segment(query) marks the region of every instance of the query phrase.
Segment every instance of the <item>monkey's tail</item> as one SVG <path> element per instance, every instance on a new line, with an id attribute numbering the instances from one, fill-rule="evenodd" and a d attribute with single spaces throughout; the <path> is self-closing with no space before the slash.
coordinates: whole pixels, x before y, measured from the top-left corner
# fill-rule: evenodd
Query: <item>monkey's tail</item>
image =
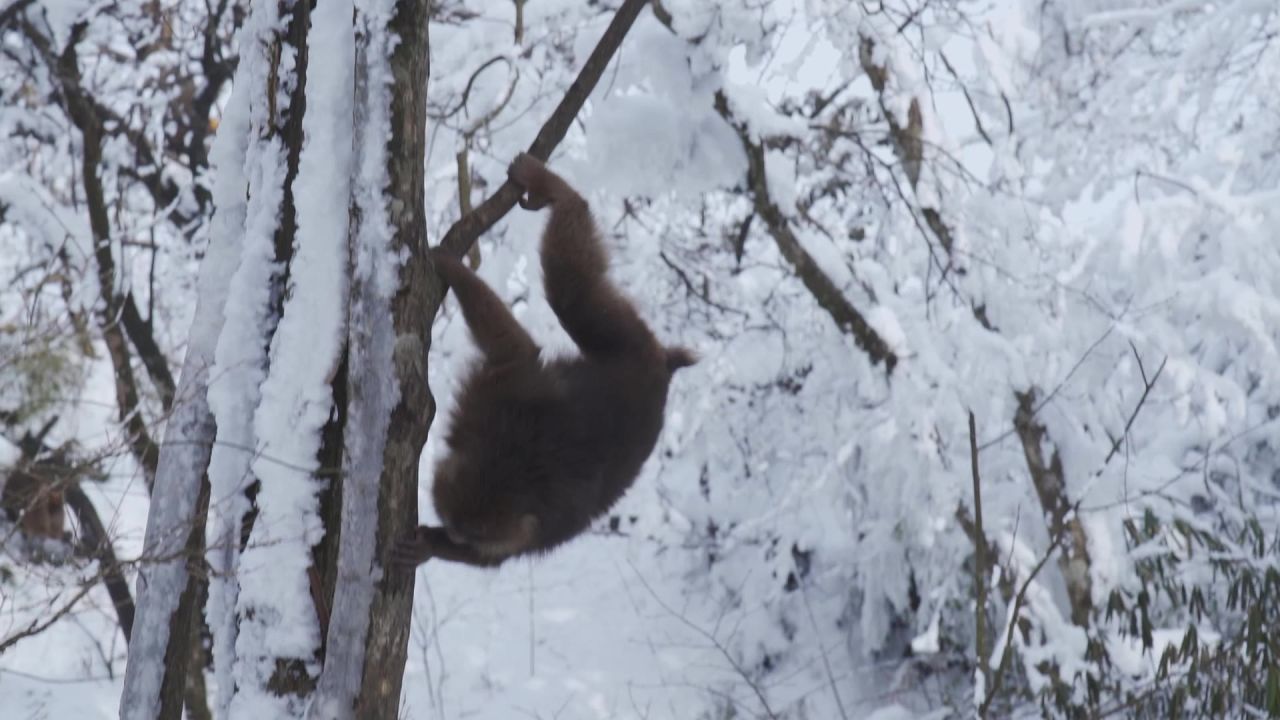
<path id="1" fill-rule="evenodd" d="M 669 372 L 672 373 L 682 368 L 690 366 L 696 363 L 698 359 L 696 355 L 690 350 L 686 348 L 677 346 L 666 349 L 666 365 Z"/>

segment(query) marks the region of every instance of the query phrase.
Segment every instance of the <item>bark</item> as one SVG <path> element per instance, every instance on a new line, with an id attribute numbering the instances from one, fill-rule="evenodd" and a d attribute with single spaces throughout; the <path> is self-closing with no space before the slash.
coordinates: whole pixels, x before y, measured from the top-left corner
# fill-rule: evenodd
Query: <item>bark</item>
<path id="1" fill-rule="evenodd" d="M 133 636 L 135 606 L 132 595 L 104 525 L 91 501 L 78 482 L 70 482 L 63 488 L 66 504 L 76 516 L 80 531 L 80 552 L 85 556 L 98 561 L 101 578 L 115 609 L 120 627 L 127 644 Z"/>
<path id="2" fill-rule="evenodd" d="M 428 73 L 428 3 L 423 0 L 401 0 L 388 27 L 396 43 L 390 66 L 391 116 L 383 119 L 375 84 L 383 81 L 378 64 L 383 45 L 376 19 L 357 11 L 356 128 L 357 165 L 384 157 L 389 181 L 386 206 L 368 202 L 367 189 L 355 191 L 351 223 L 355 262 L 349 330 L 346 428 L 341 497 L 341 536 L 333 608 L 327 634 L 325 664 L 311 718 L 396 717 L 406 657 L 414 575 L 410 573 L 380 573 L 375 562 L 401 534 L 416 524 L 417 467 L 436 406 L 426 382 L 426 365 L 431 323 L 443 299 L 443 289 L 427 258 L 424 207 L 425 96 Z M 646 0 L 625 0 L 571 87 L 529 148 L 532 155 L 545 159 L 563 138 L 644 5 Z M 509 182 L 452 226 L 440 245 L 462 257 L 478 237 L 515 206 L 521 191 Z M 388 301 L 377 288 L 379 269 L 398 254 L 404 257 L 394 295 Z M 362 146 L 363 139 L 383 121 L 389 126 L 390 140 L 386 147 Z M 379 248 L 374 235 L 386 209 L 393 238 L 388 247 Z M 386 381 L 387 368 L 396 378 L 393 386 Z"/>
<path id="3" fill-rule="evenodd" d="M 1055 447 L 1046 458 L 1047 430 L 1036 418 L 1036 391 L 1032 389 L 1025 392 L 1015 393 L 1018 403 L 1014 421 L 1015 429 L 1021 442 L 1030 475 L 1048 525 L 1050 537 L 1061 543 L 1062 551 L 1059 560 L 1059 566 L 1066 585 L 1072 622 L 1079 627 L 1088 629 L 1092 608 L 1090 562 L 1086 534 L 1075 507 L 1071 503 L 1067 491 L 1063 464 Z"/>
<path id="4" fill-rule="evenodd" d="M 400 397 L 391 411 L 378 494 L 376 547 L 380 557 L 397 537 L 416 525 L 418 462 L 436 406 L 426 379 L 426 356 L 430 343 L 430 322 L 442 298 L 442 288 L 428 261 L 424 209 L 425 110 L 428 75 L 428 0 L 400 0 L 389 28 L 397 43 L 389 64 L 392 75 L 390 118 L 391 136 L 386 150 L 393 255 L 403 252 L 407 258 L 401 268 L 399 289 L 390 302 L 395 341 L 392 360 Z M 414 573 L 385 573 L 377 587 L 369 613 L 360 697 L 355 710 L 358 718 L 391 718 L 397 715 L 410 627 Z M 354 382 L 351 389 L 353 396 L 363 389 Z M 352 482 L 373 480 L 353 477 Z"/>
<path id="5" fill-rule="evenodd" d="M 199 687 L 188 687 L 187 671 L 197 633 L 196 618 L 205 578 L 191 569 L 203 567 L 204 525 L 210 489 L 205 472 L 216 432 L 206 398 L 208 364 L 212 361 L 214 332 L 208 342 L 195 342 L 189 347 L 178 395 L 184 400 L 177 405 L 169 421 L 148 517 L 143 564 L 139 571 L 137 619 L 131 640 L 121 705 L 121 719 L 181 718 L 185 698 Z M 204 298 L 193 323 L 211 322 Z M 207 698 L 190 696 L 193 709 L 207 708 Z"/>
<path id="6" fill-rule="evenodd" d="M 334 433 L 341 433 L 341 477 L 322 509 L 328 523 L 340 507 L 340 525 L 325 525 L 335 541 L 336 572 L 318 595 L 333 598 L 325 635 L 324 664 L 308 718 L 396 717 L 398 710 L 412 606 L 412 573 L 388 574 L 379 569 L 376 557 L 416 521 L 417 464 L 435 406 L 426 386 L 425 361 L 430 338 L 428 306 L 438 305 L 442 290 L 427 261 L 424 207 L 425 97 L 428 71 L 427 1 L 398 1 L 392 19 L 377 15 L 377 8 L 357 6 L 355 49 L 352 195 L 349 226 L 352 266 L 347 355 L 340 376 L 347 386 L 334 399 L 345 406 L 326 430 L 325 442 L 332 462 Z M 378 178 L 384 171 L 389 185 L 383 188 Z"/>

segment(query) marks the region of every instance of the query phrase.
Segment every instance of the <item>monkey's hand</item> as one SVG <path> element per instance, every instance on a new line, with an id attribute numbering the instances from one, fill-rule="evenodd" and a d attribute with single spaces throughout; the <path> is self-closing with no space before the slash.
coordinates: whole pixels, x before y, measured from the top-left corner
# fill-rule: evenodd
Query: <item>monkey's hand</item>
<path id="1" fill-rule="evenodd" d="M 560 179 L 548 170 L 543 162 L 530 154 L 522 152 L 513 160 L 508 169 L 508 178 L 525 191 L 520 200 L 520 206 L 528 210 L 538 210 L 545 207 L 554 200 L 554 180 Z"/>
<path id="2" fill-rule="evenodd" d="M 389 557 L 391 565 L 402 570 L 411 570 L 432 557 L 434 545 L 430 527 L 420 525 L 402 536 L 393 546 L 390 551 Z"/>
<path id="3" fill-rule="evenodd" d="M 460 260 L 442 247 L 437 246 L 429 248 L 428 252 L 437 271 L 447 283 L 453 284 L 453 280 L 458 272 L 467 270 Z"/>

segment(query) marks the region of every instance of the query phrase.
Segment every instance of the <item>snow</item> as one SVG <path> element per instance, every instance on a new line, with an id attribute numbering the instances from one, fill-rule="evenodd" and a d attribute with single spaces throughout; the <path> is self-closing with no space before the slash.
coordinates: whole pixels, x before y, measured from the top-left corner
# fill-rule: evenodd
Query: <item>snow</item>
<path id="1" fill-rule="evenodd" d="M 157 710 L 171 616 L 188 581 L 187 562 L 182 556 L 203 474 L 209 461 L 214 433 L 210 404 L 206 397 L 216 345 L 223 326 L 223 310 L 229 291 L 228 283 L 237 260 L 244 217 L 242 166 L 249 119 L 240 111 L 249 87 L 247 83 L 237 86 L 211 154 L 211 162 L 220 172 L 214 190 L 219 209 L 211 223 L 209 244 L 200 272 L 198 300 L 175 401 L 176 409 L 167 426 L 148 520 L 146 556 L 173 559 L 145 568 L 139 575 L 136 602 L 138 606 L 131 652 L 136 661 L 129 664 L 120 706 L 121 718 L 153 718 Z"/>
<path id="2" fill-rule="evenodd" d="M 237 71 L 236 90 L 225 112 L 234 122 L 218 135 L 243 135 L 242 139 L 226 141 L 245 143 L 241 163 L 220 168 L 219 184 L 238 185 L 249 200 L 232 202 L 243 207 L 239 228 L 227 230 L 241 233 L 240 253 L 229 276 L 223 326 L 216 345 L 214 365 L 210 372 L 208 398 L 218 429 L 208 468 L 211 491 L 207 552 L 212 573 L 206 617 L 214 637 L 215 686 L 217 694 L 211 705 L 221 717 L 233 712 L 237 702 L 250 709 L 262 710 L 254 704 L 265 684 L 261 668 L 244 667 L 240 658 L 255 655 L 239 635 L 241 605 L 240 545 L 241 521 L 249 507 L 244 493 L 253 478 L 249 466 L 258 445 L 252 421 L 265 375 L 266 358 L 267 316 L 272 276 L 276 273 L 272 240 L 279 214 L 285 160 L 278 140 L 264 138 L 251 129 L 265 126 L 268 110 L 266 98 L 268 59 L 264 55 L 268 34 L 277 21 L 274 8 L 264 6 L 253 9 L 240 33 L 242 47 L 253 49 L 242 54 Z"/>
<path id="3" fill-rule="evenodd" d="M 398 289 L 398 261 L 389 250 L 392 232 L 382 190 L 387 186 L 385 140 L 389 132 L 391 36 L 385 29 L 395 7 L 389 0 L 378 0 L 357 5 L 357 17 L 363 25 L 365 44 L 354 50 L 357 62 L 362 62 L 362 79 L 352 99 L 358 109 L 352 131 L 355 152 L 350 164 L 355 171 L 352 192 L 361 217 L 352 242 L 352 294 L 348 332 L 351 394 L 346 425 L 362 429 L 359 433 L 347 433 L 343 457 L 342 522 L 337 571 L 343 590 L 335 595 L 327 640 L 326 661 L 308 717 L 317 720 L 352 718 L 362 679 L 369 615 L 380 572 L 374 561 L 378 512 L 379 482 L 391 411 L 399 399 L 392 356 L 397 344 L 391 321 L 390 299 Z M 341 28 L 344 15 L 336 12 L 331 19 L 334 29 Z"/>
<path id="4" fill-rule="evenodd" d="M 239 584 L 237 658 L 248 666 L 236 668 L 237 681 L 242 689 L 231 702 L 230 713 L 263 716 L 301 715 L 298 705 L 281 699 L 267 688 L 278 657 L 312 659 L 321 640 L 307 575 L 312 563 L 310 549 L 323 538 L 317 494 L 329 480 L 317 476 L 320 432 L 332 413 L 333 401 L 330 384 L 336 373 L 346 329 L 347 222 L 351 160 L 352 66 L 354 55 L 350 25 L 352 6 L 339 3 L 317 8 L 307 40 L 316 49 L 308 69 L 307 111 L 302 121 L 305 139 L 293 188 L 296 199 L 297 231 L 283 313 L 272 337 L 269 366 L 253 418 L 257 447 L 249 470 L 262 484 L 255 501 L 260 510 L 238 564 Z M 255 699 L 254 686 L 263 692 Z"/>

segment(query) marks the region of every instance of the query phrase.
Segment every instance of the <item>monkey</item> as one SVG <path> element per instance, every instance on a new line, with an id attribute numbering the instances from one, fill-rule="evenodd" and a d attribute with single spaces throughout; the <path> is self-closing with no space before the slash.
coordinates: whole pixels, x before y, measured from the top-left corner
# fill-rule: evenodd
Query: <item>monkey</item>
<path id="1" fill-rule="evenodd" d="M 16 521 L 25 536 L 32 539 L 41 538 L 63 541 L 66 528 L 66 516 L 62 488 L 55 482 L 21 469 L 14 469 L 9 475 L 0 494 L 0 504 L 10 521 Z"/>
<path id="2" fill-rule="evenodd" d="M 540 253 L 547 301 L 579 353 L 544 361 L 540 348 L 493 290 L 458 259 L 436 247 L 430 251 L 436 271 L 457 297 L 464 319 L 482 356 L 463 381 L 445 440 L 446 453 L 435 469 L 432 496 L 442 527 L 419 526 L 394 543 L 390 554 L 393 567 L 411 568 L 432 558 L 492 568 L 515 556 L 546 553 L 583 532 L 629 489 L 655 445 L 661 429 L 670 382 L 675 372 L 697 361 L 689 349 L 661 344 L 632 303 L 608 278 L 608 256 L 586 199 L 538 159 L 523 152 L 508 166 L 508 178 L 521 189 L 520 205 L 527 210 L 552 209 L 541 239 Z"/>

